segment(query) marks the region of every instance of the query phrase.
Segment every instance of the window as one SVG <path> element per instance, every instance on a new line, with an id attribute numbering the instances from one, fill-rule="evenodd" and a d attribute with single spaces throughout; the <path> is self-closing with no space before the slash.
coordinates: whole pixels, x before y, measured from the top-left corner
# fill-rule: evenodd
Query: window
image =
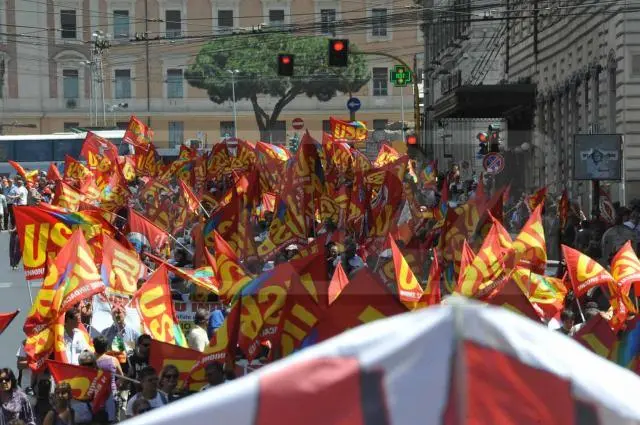
<path id="1" fill-rule="evenodd" d="M 320 14 L 321 12 L 321 33 L 327 35 L 335 35 L 336 29 L 336 9 L 321 9 Z"/>
<path id="2" fill-rule="evenodd" d="M 65 155 L 69 155 L 75 158 L 79 157 L 83 142 L 82 140 L 57 140 L 53 142 L 53 161 L 65 161 Z"/>
<path id="3" fill-rule="evenodd" d="M 16 161 L 49 162 L 51 161 L 52 153 L 52 141 L 48 140 L 21 140 L 20 142 L 15 144 L 16 157 L 12 159 Z"/>
<path id="4" fill-rule="evenodd" d="M 218 10 L 218 27 L 221 32 L 229 32 L 233 29 L 234 25 L 233 10 Z"/>
<path id="5" fill-rule="evenodd" d="M 631 74 L 634 76 L 640 76 L 640 54 L 632 54 L 631 57 Z"/>
<path id="6" fill-rule="evenodd" d="M 76 39 L 77 28 L 76 17 L 76 10 L 60 10 L 61 30 L 61 38 L 66 39 Z"/>
<path id="7" fill-rule="evenodd" d="M 388 87 L 387 83 L 388 75 L 388 68 L 373 68 L 373 73 L 372 71 L 373 76 L 372 81 L 373 79 L 373 96 L 388 96 Z"/>
<path id="8" fill-rule="evenodd" d="M 269 10 L 269 23 L 271 26 L 278 27 L 282 27 L 284 26 L 285 16 L 285 11 L 280 9 L 276 10 Z"/>
<path id="9" fill-rule="evenodd" d="M 179 146 L 183 143 L 184 137 L 184 121 L 169 121 L 168 126 L 169 137 L 168 140 L 169 144 L 169 148 L 173 148 Z"/>
<path id="10" fill-rule="evenodd" d="M 387 126 L 388 122 L 388 120 L 386 119 L 374 119 L 373 122 L 373 129 L 376 130 L 385 130 Z"/>
<path id="11" fill-rule="evenodd" d="M 179 98 L 183 98 L 183 71 L 180 69 L 167 69 L 167 98 L 172 99 Z"/>
<path id="12" fill-rule="evenodd" d="M 115 70 L 115 92 L 114 97 L 117 99 L 131 99 L 131 71 L 127 69 L 122 70 Z"/>
<path id="13" fill-rule="evenodd" d="M 114 38 L 118 39 L 122 38 L 124 39 L 129 38 L 130 24 L 129 10 L 114 10 L 113 13 L 113 28 Z"/>
<path id="14" fill-rule="evenodd" d="M 387 17 L 387 9 L 372 9 L 372 36 L 383 37 L 387 37 L 387 24 L 388 26 Z"/>
<path id="15" fill-rule="evenodd" d="M 165 10 L 166 35 L 167 38 L 173 38 L 180 37 L 182 34 L 181 15 L 181 11 L 177 10 Z"/>
<path id="16" fill-rule="evenodd" d="M 324 133 L 332 134 L 331 133 L 331 121 L 329 120 L 323 120 L 322 123 L 322 128 Z"/>
<path id="17" fill-rule="evenodd" d="M 220 124 L 220 137 L 222 138 L 229 137 L 233 137 L 235 133 L 234 128 L 234 122 L 232 121 L 221 121 Z"/>
<path id="18" fill-rule="evenodd" d="M 271 129 L 271 131 L 267 130 L 262 139 L 270 143 L 275 144 L 284 144 L 287 142 L 286 137 L 286 121 L 282 120 L 283 121 L 276 121 Z"/>
<path id="19" fill-rule="evenodd" d="M 1 162 L 5 162 L 9 160 L 10 159 L 14 159 L 15 157 L 14 152 L 14 148 L 15 142 L 13 141 L 3 141 L 0 145 L 0 160 Z"/>
<path id="20" fill-rule="evenodd" d="M 63 94 L 65 99 L 77 99 L 79 96 L 79 75 L 78 70 L 72 69 L 64 69 L 63 72 Z"/>
<path id="21" fill-rule="evenodd" d="M 67 132 L 75 128 L 77 128 L 79 127 L 79 123 L 77 122 L 64 122 L 63 126 L 64 132 Z"/>
<path id="22" fill-rule="evenodd" d="M 117 122 L 116 125 L 117 129 L 122 130 L 126 130 L 128 127 L 129 122 L 127 121 L 123 121 L 125 122 Z M 115 144 L 117 144 L 121 141 L 119 141 Z"/>

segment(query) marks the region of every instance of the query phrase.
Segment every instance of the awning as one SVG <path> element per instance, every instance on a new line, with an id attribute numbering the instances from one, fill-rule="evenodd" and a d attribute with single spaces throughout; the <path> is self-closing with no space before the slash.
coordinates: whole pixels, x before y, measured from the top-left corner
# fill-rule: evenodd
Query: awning
<path id="1" fill-rule="evenodd" d="M 536 84 L 499 84 L 497 85 L 482 85 L 462 86 L 437 101 L 434 106 L 434 119 L 459 118 L 490 118 L 507 117 L 517 111 L 524 109 L 530 109 L 535 106 Z"/>

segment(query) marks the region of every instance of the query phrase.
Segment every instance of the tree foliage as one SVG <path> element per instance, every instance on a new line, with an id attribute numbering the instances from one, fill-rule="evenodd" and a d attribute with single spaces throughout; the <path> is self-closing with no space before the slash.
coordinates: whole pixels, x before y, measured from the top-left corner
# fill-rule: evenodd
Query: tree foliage
<path id="1" fill-rule="evenodd" d="M 233 99 L 231 69 L 240 71 L 235 75 L 235 100 L 248 99 L 252 104 L 258 126 L 262 134 L 274 128 L 279 116 L 286 106 L 298 96 L 303 94 L 324 102 L 330 100 L 339 93 L 349 93 L 356 92 L 367 83 L 370 77 L 365 58 L 361 55 L 349 54 L 349 67 L 344 68 L 328 67 L 328 40 L 322 37 L 298 37 L 284 33 L 265 33 L 222 37 L 206 44 L 197 55 L 194 62 L 185 73 L 185 78 L 191 86 L 206 90 L 210 99 L 215 103 L 220 104 Z M 294 77 L 280 77 L 277 72 L 277 57 L 280 52 L 294 54 Z M 260 95 L 267 95 L 277 99 L 270 114 L 259 104 Z M 357 48 L 350 42 L 350 52 L 356 52 Z"/>

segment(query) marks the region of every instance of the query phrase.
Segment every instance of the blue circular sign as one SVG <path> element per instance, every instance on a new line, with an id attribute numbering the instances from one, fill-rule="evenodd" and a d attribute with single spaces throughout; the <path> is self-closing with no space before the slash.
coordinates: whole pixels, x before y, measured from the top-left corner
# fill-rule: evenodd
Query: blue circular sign
<path id="1" fill-rule="evenodd" d="M 354 112 L 360 109 L 361 105 L 361 101 L 358 98 L 352 97 L 348 100 L 347 105 L 347 107 L 349 111 Z"/>

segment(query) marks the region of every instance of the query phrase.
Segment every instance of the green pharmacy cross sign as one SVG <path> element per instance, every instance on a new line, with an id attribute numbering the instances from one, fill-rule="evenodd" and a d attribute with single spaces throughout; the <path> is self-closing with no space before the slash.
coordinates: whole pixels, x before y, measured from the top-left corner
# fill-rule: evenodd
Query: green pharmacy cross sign
<path id="1" fill-rule="evenodd" d="M 413 83 L 412 72 L 408 67 L 401 65 L 396 65 L 394 69 L 390 71 L 390 82 L 394 84 L 395 87 L 404 87 Z"/>

